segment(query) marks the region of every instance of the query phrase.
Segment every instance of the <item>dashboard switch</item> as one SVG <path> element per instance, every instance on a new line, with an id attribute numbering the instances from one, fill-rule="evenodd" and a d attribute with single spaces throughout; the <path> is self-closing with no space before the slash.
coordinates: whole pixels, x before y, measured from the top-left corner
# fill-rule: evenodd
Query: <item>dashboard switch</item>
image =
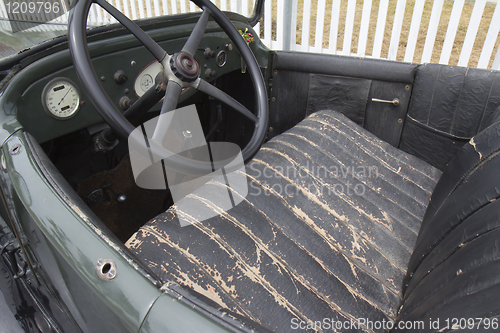
<path id="1" fill-rule="evenodd" d="M 217 73 L 216 71 L 209 68 L 207 68 L 205 72 L 205 78 L 208 79 L 215 78 L 217 77 Z"/>
<path id="2" fill-rule="evenodd" d="M 123 70 L 119 70 L 115 72 L 114 77 L 115 82 L 120 85 L 124 83 L 129 79 Z"/>

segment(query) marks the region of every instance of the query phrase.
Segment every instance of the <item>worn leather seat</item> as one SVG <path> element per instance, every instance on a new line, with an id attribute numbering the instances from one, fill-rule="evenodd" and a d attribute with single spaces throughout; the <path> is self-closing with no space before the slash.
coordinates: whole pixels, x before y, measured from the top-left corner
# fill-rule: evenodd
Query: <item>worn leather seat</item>
<path id="1" fill-rule="evenodd" d="M 488 70 L 428 63 L 418 66 L 413 84 L 413 88 L 404 126 L 399 144 L 400 149 L 418 157 L 441 170 L 443 170 L 454 155 L 474 136 L 496 122 L 500 121 L 500 72 L 495 70 Z"/>
<path id="2" fill-rule="evenodd" d="M 500 165 L 500 125 L 489 128 L 464 147 L 443 173 L 425 162 L 380 140 L 339 113 L 323 110 L 312 115 L 290 130 L 266 143 L 247 168 L 249 192 L 245 200 L 228 212 L 221 211 L 218 217 L 185 227 L 179 227 L 174 207 L 150 221 L 132 236 L 126 244 L 164 283 L 172 281 L 191 289 L 215 302 L 219 307 L 248 318 L 273 331 L 288 332 L 299 323 L 322 321 L 328 317 L 330 322 L 362 321 L 373 324 L 342 330 L 381 331 L 373 323 L 389 321 L 425 320 L 427 331 L 429 318 L 441 317 L 441 328 L 446 317 L 498 317 L 500 306 L 494 301 L 500 296 L 499 237 L 499 221 Z M 210 189 L 226 185 L 213 181 L 187 197 L 194 203 L 218 211 L 211 200 Z"/>

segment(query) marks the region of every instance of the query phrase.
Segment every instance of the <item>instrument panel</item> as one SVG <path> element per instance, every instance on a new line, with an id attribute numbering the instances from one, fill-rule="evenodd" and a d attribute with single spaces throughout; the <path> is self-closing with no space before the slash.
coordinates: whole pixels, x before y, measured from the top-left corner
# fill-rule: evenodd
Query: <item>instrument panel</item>
<path id="1" fill-rule="evenodd" d="M 83 89 L 75 72 L 70 54 L 67 49 L 46 56 L 32 63 L 15 76 L 1 98 L 3 103 L 15 106 L 18 122 L 41 143 L 102 122 L 102 118 L 94 107 Z M 157 74 L 161 72 L 162 67 L 144 47 L 137 44 L 137 40 L 132 35 L 124 39 L 104 39 L 88 44 L 94 68 L 101 85 L 118 109 L 123 112 L 150 88 L 154 87 Z M 227 73 L 241 69 L 241 59 L 238 50 L 232 47 L 230 40 L 222 31 L 206 33 L 195 56 L 201 66 L 201 77 L 209 83 Z M 187 38 L 178 38 L 158 43 L 165 49 L 174 52 L 181 49 Z M 203 96 L 193 89 L 187 89 L 181 96 L 179 103 L 196 96 Z M 159 111 L 162 103 L 158 103 L 150 111 Z M 128 103 L 119 103 L 125 99 Z M 206 52 L 209 48 L 214 52 Z"/>

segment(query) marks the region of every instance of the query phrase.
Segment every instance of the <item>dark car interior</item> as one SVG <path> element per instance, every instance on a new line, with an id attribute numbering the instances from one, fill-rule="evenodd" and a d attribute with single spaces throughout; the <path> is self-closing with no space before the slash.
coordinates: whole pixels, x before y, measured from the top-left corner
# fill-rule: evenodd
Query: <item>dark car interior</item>
<path id="1" fill-rule="evenodd" d="M 366 323 L 387 320 L 404 322 L 444 318 L 498 318 L 500 314 L 499 234 L 500 218 L 500 75 L 497 71 L 432 64 L 419 64 L 318 54 L 268 50 L 257 38 L 250 45 L 267 91 L 269 111 L 266 137 L 258 152 L 246 161 L 249 194 L 238 206 L 211 219 L 182 228 L 175 217 L 184 213 L 176 209 L 169 191 L 142 189 L 135 184 L 126 141 L 120 137 L 118 145 L 96 152 L 96 138 L 109 128 L 82 85 L 66 41 L 59 42 L 42 52 L 0 64 L 12 72 L 2 81 L 4 110 L 16 114 L 35 150 L 47 156 L 46 166 L 69 198 L 103 224 L 106 232 L 120 240 L 143 266 L 164 285 L 175 284 L 189 291 L 191 296 L 235 316 L 259 331 L 290 331 L 290 321 L 315 322 L 327 317 L 339 322 L 366 319 L 360 330 L 370 332 L 384 331 Z M 125 112 L 140 98 L 137 91 L 151 66 L 158 66 L 154 56 L 127 30 L 118 25 L 90 32 L 87 41 L 92 64 L 101 85 L 117 109 Z M 258 108 L 253 81 L 232 39 L 211 18 L 195 54 L 203 79 L 234 98 L 252 112 Z M 178 107 L 195 104 L 207 141 L 232 141 L 245 149 L 256 128 L 243 114 L 200 91 L 186 87 L 180 94 Z M 143 22 L 139 24 L 169 55 L 182 49 L 200 13 Z M 48 82 L 63 77 L 74 83 L 81 97 L 80 109 L 72 118 L 61 120 L 48 115 L 39 101 Z M 225 185 L 214 181 L 195 191 L 189 201 L 210 211 L 219 209 L 212 201 L 212 190 Z M 155 101 L 149 111 L 129 121 L 134 127 L 158 115 L 163 103 Z M 238 29 L 252 29 L 241 15 L 227 14 Z M 224 64 L 219 63 L 221 50 L 225 55 Z M 435 331 L 427 326 L 422 331 Z"/>

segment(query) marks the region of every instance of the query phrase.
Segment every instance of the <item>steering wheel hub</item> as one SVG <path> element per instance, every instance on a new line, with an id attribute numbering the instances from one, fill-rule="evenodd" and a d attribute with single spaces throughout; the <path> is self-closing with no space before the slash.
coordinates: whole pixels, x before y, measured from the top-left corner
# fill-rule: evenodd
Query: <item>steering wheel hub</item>
<path id="1" fill-rule="evenodd" d="M 191 55 L 185 52 L 178 52 L 173 55 L 170 60 L 170 66 L 172 71 L 177 78 L 184 82 L 191 82 L 195 80 L 199 77 L 200 71 L 200 66 L 197 60 Z"/>

